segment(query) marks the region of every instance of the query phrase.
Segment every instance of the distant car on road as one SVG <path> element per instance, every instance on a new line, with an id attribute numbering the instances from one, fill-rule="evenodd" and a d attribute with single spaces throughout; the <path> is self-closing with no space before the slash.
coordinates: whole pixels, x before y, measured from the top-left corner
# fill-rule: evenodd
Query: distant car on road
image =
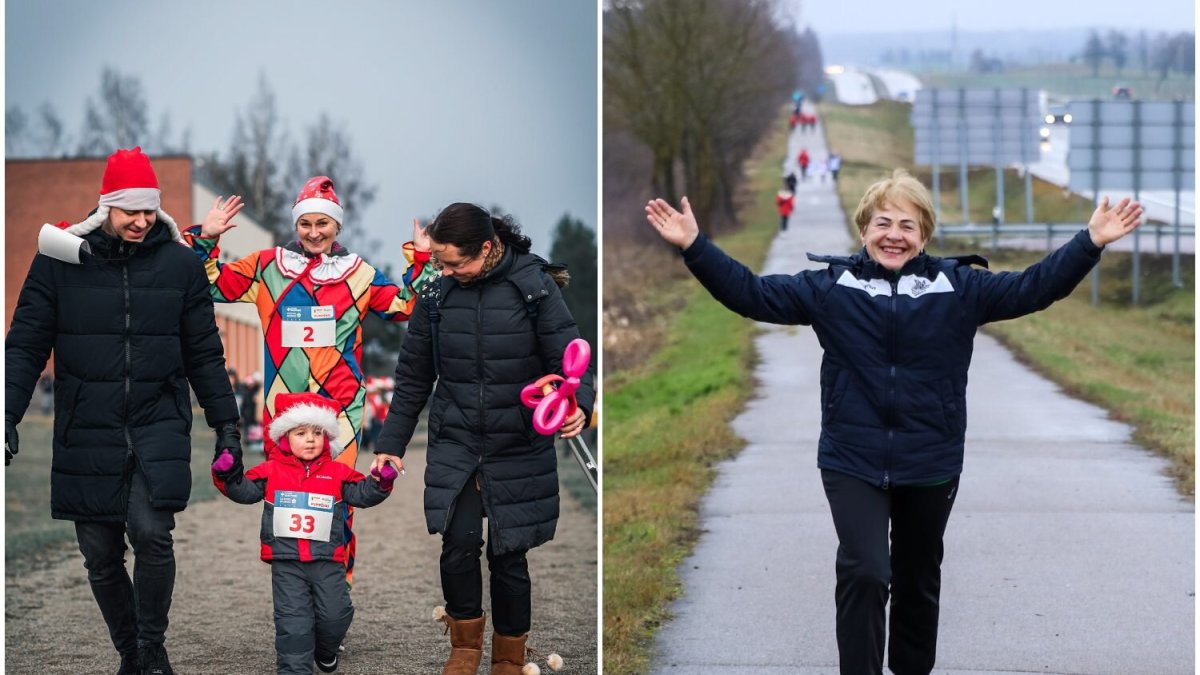
<path id="1" fill-rule="evenodd" d="M 1122 99 L 1127 100 L 1132 99 L 1132 91 L 1131 87 L 1118 85 L 1113 87 L 1112 92 L 1113 99 Z"/>
<path id="2" fill-rule="evenodd" d="M 1044 119 L 1045 123 L 1049 125 L 1058 124 L 1062 124 L 1069 125 L 1072 121 L 1072 115 L 1066 110 L 1066 106 L 1058 105 L 1052 105 L 1047 108 L 1047 113 Z"/>

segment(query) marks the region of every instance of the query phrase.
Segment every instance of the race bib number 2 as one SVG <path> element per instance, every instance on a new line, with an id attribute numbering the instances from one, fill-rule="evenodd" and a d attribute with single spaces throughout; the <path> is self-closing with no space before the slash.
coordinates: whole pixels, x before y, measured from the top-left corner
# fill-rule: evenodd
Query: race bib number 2
<path id="1" fill-rule="evenodd" d="M 321 347 L 334 346 L 336 338 L 336 324 L 334 308 L 331 304 L 318 306 L 281 307 L 282 324 L 281 329 L 282 347 Z"/>
<path id="2" fill-rule="evenodd" d="M 292 538 L 329 541 L 333 517 L 334 497 L 330 495 L 291 491 L 277 491 L 273 514 L 273 524 L 274 536 L 278 538 Z"/>

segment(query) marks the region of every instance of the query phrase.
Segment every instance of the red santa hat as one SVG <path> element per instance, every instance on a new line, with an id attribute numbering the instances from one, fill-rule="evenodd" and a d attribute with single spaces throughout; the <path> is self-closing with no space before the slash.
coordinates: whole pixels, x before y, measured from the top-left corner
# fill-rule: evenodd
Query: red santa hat
<path id="1" fill-rule="evenodd" d="M 334 191 L 332 180 L 326 176 L 316 176 L 309 179 L 300 191 L 292 210 L 292 217 L 293 223 L 297 222 L 302 215 L 310 213 L 317 213 L 326 215 L 335 220 L 340 226 L 343 222 L 343 209 Z"/>
<path id="2" fill-rule="evenodd" d="M 304 392 L 302 393 L 281 393 L 275 398 L 276 414 L 268 428 L 268 435 L 277 445 L 291 430 L 301 426 L 312 426 L 322 429 L 330 442 L 331 455 L 336 458 L 344 448 L 337 442 L 339 406 L 333 401 L 316 393 Z"/>
<path id="3" fill-rule="evenodd" d="M 79 236 L 85 235 L 100 227 L 108 217 L 111 207 L 132 211 L 152 210 L 157 212 L 157 220 L 165 223 L 175 241 L 184 242 L 174 220 L 161 207 L 161 191 L 149 157 L 142 152 L 140 146 L 129 150 L 119 149 L 108 157 L 100 192 L 97 211 L 80 223 L 72 224 L 64 222 L 58 225 L 67 232 Z"/>

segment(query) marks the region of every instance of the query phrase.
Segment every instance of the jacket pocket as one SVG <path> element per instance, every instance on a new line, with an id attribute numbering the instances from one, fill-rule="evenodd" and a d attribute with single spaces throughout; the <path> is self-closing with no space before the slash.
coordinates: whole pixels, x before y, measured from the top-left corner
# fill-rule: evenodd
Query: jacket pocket
<path id="1" fill-rule="evenodd" d="M 965 433 L 966 423 L 966 413 L 965 390 L 950 380 L 943 380 L 941 388 L 942 408 L 946 431 L 954 437 Z"/>
<path id="2" fill-rule="evenodd" d="M 822 409 L 822 426 L 828 425 L 836 419 L 845 398 L 846 391 L 850 377 L 850 371 L 838 369 L 833 374 L 828 383 L 823 382 L 821 387 Z"/>
<path id="3" fill-rule="evenodd" d="M 191 402 L 189 390 L 185 380 L 178 378 L 171 378 L 166 381 L 164 386 L 167 391 L 167 394 L 173 397 L 176 410 L 180 419 L 184 421 L 185 425 L 185 434 L 190 436 L 192 428 L 193 418 L 191 407 Z"/>
<path id="4" fill-rule="evenodd" d="M 435 399 L 431 408 L 428 421 L 428 435 L 431 437 L 436 437 L 440 431 L 447 409 L 451 402 L 446 399 Z"/>
<path id="5" fill-rule="evenodd" d="M 66 440 L 65 436 L 70 429 L 75 417 L 81 383 L 77 380 L 62 378 L 54 388 L 54 394 L 55 414 L 53 427 L 55 437 L 65 444 Z"/>

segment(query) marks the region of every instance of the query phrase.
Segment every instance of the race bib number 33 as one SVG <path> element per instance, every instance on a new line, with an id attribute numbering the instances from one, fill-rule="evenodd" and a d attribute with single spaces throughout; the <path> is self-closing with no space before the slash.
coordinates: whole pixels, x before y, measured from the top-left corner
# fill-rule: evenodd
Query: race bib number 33
<path id="1" fill-rule="evenodd" d="M 278 538 L 297 538 L 329 542 L 333 517 L 334 497 L 330 495 L 291 491 L 277 491 L 273 514 L 273 524 L 274 536 Z"/>
<path id="2" fill-rule="evenodd" d="M 318 306 L 281 307 L 282 324 L 281 329 L 282 347 L 321 347 L 334 346 L 336 338 L 336 324 L 334 308 L 331 304 Z"/>

